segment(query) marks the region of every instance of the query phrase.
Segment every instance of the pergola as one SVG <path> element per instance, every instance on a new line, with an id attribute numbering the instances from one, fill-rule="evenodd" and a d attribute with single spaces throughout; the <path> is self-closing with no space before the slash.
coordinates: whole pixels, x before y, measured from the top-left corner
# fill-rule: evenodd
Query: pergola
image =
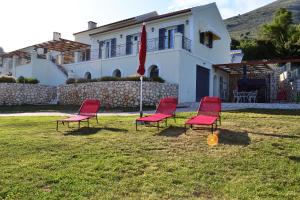
<path id="1" fill-rule="evenodd" d="M 255 87 L 261 84 L 261 80 L 265 80 L 266 86 L 265 85 L 264 101 L 269 102 L 274 98 L 276 93 L 277 87 L 274 83 L 277 77 L 275 72 L 276 70 L 275 66 L 279 64 L 294 63 L 300 63 L 300 58 L 291 58 L 287 59 L 261 60 L 248 61 L 244 61 L 240 63 L 232 63 L 212 65 L 215 70 L 220 70 L 229 74 L 228 93 L 229 91 L 228 100 L 233 98 L 232 91 L 236 89 L 238 85 L 243 83 L 246 88 L 248 87 L 248 91 L 251 87 Z"/>
<path id="2" fill-rule="evenodd" d="M 29 56 L 31 55 L 27 52 L 26 52 L 19 50 L 15 50 L 17 51 L 8 52 L 10 53 L 5 53 L 1 55 L 0 56 L 0 57 L 5 58 L 12 58 L 13 56 L 24 57 Z"/>
<path id="3" fill-rule="evenodd" d="M 35 48 L 44 48 L 44 49 L 56 51 L 64 53 L 67 52 L 73 52 L 78 50 L 82 50 L 89 49 L 90 47 L 90 45 L 82 43 L 69 40 L 59 38 L 61 39 L 57 40 L 54 40 L 34 45 Z"/>
<path id="4" fill-rule="evenodd" d="M 291 63 L 300 62 L 300 58 L 294 58 L 290 59 L 272 60 L 266 60 L 248 61 L 244 61 L 240 63 L 233 63 L 221 64 L 213 65 L 214 68 L 217 69 L 224 71 L 230 74 L 243 74 L 245 71 L 251 73 L 255 74 L 256 73 L 272 73 L 273 71 L 272 67 L 270 65 L 287 63 Z"/>

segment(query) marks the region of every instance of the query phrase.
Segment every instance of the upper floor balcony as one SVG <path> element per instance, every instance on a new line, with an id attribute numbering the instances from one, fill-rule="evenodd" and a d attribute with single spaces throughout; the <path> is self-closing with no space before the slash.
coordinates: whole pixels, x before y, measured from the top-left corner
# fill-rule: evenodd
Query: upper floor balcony
<path id="1" fill-rule="evenodd" d="M 116 58 L 117 57 L 134 56 L 138 55 L 139 51 L 139 46 L 140 42 L 138 41 L 128 42 L 124 44 L 116 44 L 116 41 L 106 41 L 99 44 L 99 49 L 91 49 L 79 52 L 74 52 L 74 58 L 70 59 L 64 60 L 64 64 L 68 64 L 93 60 L 106 59 Z M 148 39 L 147 42 L 147 52 L 156 52 L 166 50 L 179 50 L 181 49 L 186 51 L 191 52 L 191 40 L 185 37 L 181 33 L 177 33 L 172 37 L 164 37 Z"/>

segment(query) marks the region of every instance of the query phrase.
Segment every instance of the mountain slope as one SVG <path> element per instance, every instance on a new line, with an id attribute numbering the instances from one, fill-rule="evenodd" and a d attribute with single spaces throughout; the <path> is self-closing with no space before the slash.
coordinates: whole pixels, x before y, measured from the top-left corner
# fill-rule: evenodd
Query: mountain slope
<path id="1" fill-rule="evenodd" d="M 271 21 L 274 14 L 280 8 L 286 8 L 293 13 L 294 23 L 300 23 L 300 0 L 277 0 L 277 1 L 247 13 L 230 18 L 226 19 L 225 22 L 230 33 L 233 38 L 238 39 L 245 38 L 245 37 L 249 38 L 253 38 L 257 37 L 257 33 L 262 25 Z"/>

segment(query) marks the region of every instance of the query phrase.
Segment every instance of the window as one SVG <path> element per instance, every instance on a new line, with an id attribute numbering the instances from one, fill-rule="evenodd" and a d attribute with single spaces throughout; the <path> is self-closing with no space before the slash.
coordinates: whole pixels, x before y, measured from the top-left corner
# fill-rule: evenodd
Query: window
<path id="1" fill-rule="evenodd" d="M 149 77 L 151 78 L 155 78 L 159 77 L 159 70 L 157 66 L 156 65 L 152 65 L 149 69 Z"/>
<path id="2" fill-rule="evenodd" d="M 117 69 L 113 71 L 113 77 L 117 77 L 120 78 L 121 76 L 121 71 L 118 69 Z"/>
<path id="3" fill-rule="evenodd" d="M 85 79 L 90 80 L 91 78 L 91 73 L 90 72 L 86 72 L 84 76 Z"/>
<path id="4" fill-rule="evenodd" d="M 213 48 L 213 33 L 209 32 L 203 32 L 199 31 L 199 37 L 200 43 L 208 47 L 209 48 Z"/>

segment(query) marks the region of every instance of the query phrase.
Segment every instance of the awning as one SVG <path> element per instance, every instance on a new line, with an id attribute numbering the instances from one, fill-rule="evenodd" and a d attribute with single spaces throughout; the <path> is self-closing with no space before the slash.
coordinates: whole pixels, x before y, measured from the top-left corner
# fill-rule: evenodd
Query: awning
<path id="1" fill-rule="evenodd" d="M 219 33 L 218 35 L 218 33 L 214 28 L 207 24 L 205 24 L 201 29 L 200 27 L 201 32 L 203 32 L 212 33 L 213 37 L 213 40 L 220 40 L 221 38 Z"/>

